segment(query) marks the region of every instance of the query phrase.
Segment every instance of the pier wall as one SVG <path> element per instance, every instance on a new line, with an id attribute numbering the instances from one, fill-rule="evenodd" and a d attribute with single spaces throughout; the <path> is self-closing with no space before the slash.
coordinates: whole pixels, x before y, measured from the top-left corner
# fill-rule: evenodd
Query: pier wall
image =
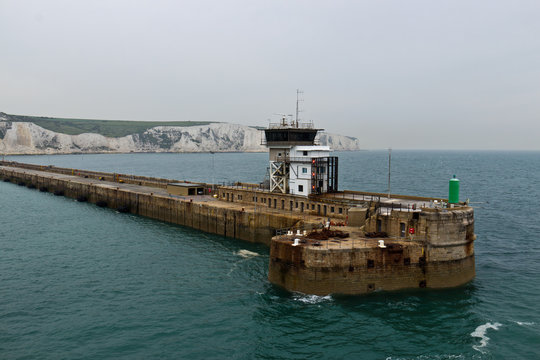
<path id="1" fill-rule="evenodd" d="M 426 243 L 432 246 L 445 246 L 462 245 L 470 242 L 475 239 L 474 230 L 474 212 L 472 207 L 466 206 L 459 206 L 459 207 L 448 209 L 439 209 L 423 208 L 419 211 L 396 210 L 384 213 L 379 213 L 373 208 L 370 209 L 370 215 L 366 221 L 365 226 L 365 232 L 385 232 L 391 237 L 413 240 L 418 239 L 425 239 Z"/>
<path id="2" fill-rule="evenodd" d="M 311 247 L 292 246 L 286 243 L 273 241 L 271 245 L 271 253 L 269 269 L 269 281 L 287 289 L 310 294 L 325 295 L 333 293 L 350 294 L 362 294 L 380 290 L 389 291 L 408 288 L 446 288 L 465 284 L 475 277 L 475 267 L 474 254 L 460 259 L 444 261 L 435 261 L 422 254 L 422 246 L 407 246 L 402 252 L 393 250 L 389 248 L 383 249 L 377 247 L 350 249 L 315 249 Z"/>
<path id="3" fill-rule="evenodd" d="M 474 243 L 475 237 L 473 230 L 474 224 L 473 209 L 469 207 L 461 207 L 457 209 L 427 209 L 414 215 L 403 211 L 396 211 L 386 215 L 376 214 L 370 217 L 366 226 L 367 231 L 377 231 L 378 220 L 383 232 L 388 232 L 390 238 L 382 238 L 386 247 L 382 248 L 377 245 L 380 238 L 349 239 L 345 241 L 337 240 L 333 243 L 323 242 L 318 246 L 308 245 L 293 246 L 291 241 L 285 237 L 277 237 L 272 240 L 270 253 L 269 280 L 289 290 L 321 295 L 333 293 L 360 294 L 380 290 L 394 290 L 408 288 L 446 288 L 465 284 L 475 277 Z M 402 223 L 415 229 L 415 233 L 400 236 Z M 335 243 L 339 242 L 339 249 Z"/>
<path id="4" fill-rule="evenodd" d="M 464 284 L 472 280 L 475 275 L 475 267 L 474 254 L 466 257 L 443 261 L 430 258 L 427 252 L 422 255 L 422 246 L 408 246 L 401 252 L 395 252 L 388 248 L 384 249 L 376 247 L 364 249 L 316 249 L 301 246 L 293 247 L 286 243 L 273 241 L 271 245 L 271 253 L 269 269 L 269 280 L 287 289 L 311 294 L 326 295 L 331 293 L 354 294 L 360 294 L 383 290 L 388 291 L 409 288 L 447 288 Z"/>
<path id="5" fill-rule="evenodd" d="M 240 186 L 229 186 L 221 187 L 216 191 L 221 200 L 229 202 L 235 202 L 248 205 L 256 205 L 271 210 L 278 210 L 280 211 L 294 213 L 300 216 L 304 214 L 311 216 L 317 216 L 323 218 L 329 217 L 346 222 L 351 205 L 348 203 L 339 199 L 322 197 L 314 198 L 307 198 L 304 196 L 276 193 L 261 190 L 257 187 L 244 187 Z"/>
<path id="6" fill-rule="evenodd" d="M 131 190 L 120 184 L 114 184 L 97 180 L 93 182 L 73 176 L 52 176 L 43 172 L 26 172 L 22 169 L 4 167 L 0 169 L 0 177 L 13 183 L 28 186 L 44 192 L 48 192 L 96 204 L 102 206 L 162 221 L 185 226 L 207 232 L 253 242 L 269 244 L 277 229 L 288 228 L 297 223 L 299 219 L 272 213 L 254 212 L 246 212 L 240 207 L 231 207 L 216 200 L 203 202 L 195 200 L 154 193 L 140 192 L 134 186 Z"/>

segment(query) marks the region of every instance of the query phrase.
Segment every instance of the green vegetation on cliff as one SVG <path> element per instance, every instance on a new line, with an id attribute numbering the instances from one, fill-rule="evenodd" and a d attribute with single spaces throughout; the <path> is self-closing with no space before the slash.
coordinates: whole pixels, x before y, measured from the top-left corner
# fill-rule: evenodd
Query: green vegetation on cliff
<path id="1" fill-rule="evenodd" d="M 160 126 L 193 126 L 210 124 L 211 122 L 181 121 L 134 121 L 112 120 L 77 119 L 29 116 L 0 113 L 0 120 L 3 116 L 7 121 L 16 122 L 31 122 L 50 131 L 72 135 L 78 135 L 84 133 L 95 133 L 110 137 L 120 137 L 132 134 L 141 133 L 153 127 Z"/>

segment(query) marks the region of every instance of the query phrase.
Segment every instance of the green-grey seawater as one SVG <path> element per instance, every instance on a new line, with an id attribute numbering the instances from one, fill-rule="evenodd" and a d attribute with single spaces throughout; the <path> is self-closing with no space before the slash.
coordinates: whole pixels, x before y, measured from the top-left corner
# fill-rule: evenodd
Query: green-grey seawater
<path id="1" fill-rule="evenodd" d="M 226 238 L 106 209 L 0 181 L 0 359 L 149 359 L 156 358 L 225 359 L 531 359 L 540 358 L 540 152 L 474 152 L 392 151 L 392 193 L 447 197 L 448 180 L 454 173 L 461 181 L 461 199 L 469 198 L 475 207 L 477 279 L 465 286 L 446 290 L 415 290 L 357 296 L 313 296 L 286 292 L 267 283 L 268 247 Z M 267 165 L 267 154 L 230 154 L 145 154 L 41 156 L 9 156 L 8 160 L 86 169 L 200 181 L 261 181 Z M 340 153 L 340 189 L 387 191 L 387 153 L 383 151 Z"/>

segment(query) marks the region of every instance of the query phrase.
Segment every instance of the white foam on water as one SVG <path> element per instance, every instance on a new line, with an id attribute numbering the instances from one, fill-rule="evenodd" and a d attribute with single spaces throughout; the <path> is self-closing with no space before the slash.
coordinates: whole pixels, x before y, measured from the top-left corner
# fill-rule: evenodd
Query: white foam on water
<path id="1" fill-rule="evenodd" d="M 249 258 L 253 257 L 260 256 L 260 254 L 244 249 L 242 249 L 235 253 L 235 254 L 241 257 L 245 258 Z"/>
<path id="2" fill-rule="evenodd" d="M 532 326 L 536 324 L 533 322 L 527 322 L 513 321 L 517 324 L 521 326 Z"/>
<path id="3" fill-rule="evenodd" d="M 227 274 L 227 276 L 230 276 L 232 272 L 236 269 L 238 264 L 243 262 L 247 260 L 248 259 L 255 257 L 260 256 L 260 254 L 245 249 L 241 249 L 240 251 L 234 252 L 234 254 L 243 258 L 242 260 L 239 260 L 235 262 Z"/>
<path id="4" fill-rule="evenodd" d="M 298 294 L 294 296 L 294 300 L 309 304 L 316 304 L 327 301 L 332 301 L 332 299 L 331 295 L 324 296 L 310 295 L 302 294 Z"/>
<path id="5" fill-rule="evenodd" d="M 503 326 L 499 323 L 493 323 L 489 322 L 487 323 L 479 326 L 470 334 L 472 337 L 476 337 L 481 339 L 480 341 L 480 345 L 473 345 L 473 349 L 483 353 L 485 352 L 481 350 L 481 348 L 486 347 L 490 338 L 486 335 L 488 329 L 498 330 L 500 326 Z"/>

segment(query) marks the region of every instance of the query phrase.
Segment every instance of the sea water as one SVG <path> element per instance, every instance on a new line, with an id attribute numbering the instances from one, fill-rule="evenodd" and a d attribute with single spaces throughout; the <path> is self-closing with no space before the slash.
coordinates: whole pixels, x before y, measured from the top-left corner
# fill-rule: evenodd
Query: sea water
<path id="1" fill-rule="evenodd" d="M 461 181 L 461 200 L 469 199 L 475 210 L 477 278 L 465 286 L 443 290 L 420 289 L 355 296 L 317 296 L 286 292 L 267 281 L 269 250 L 266 246 L 209 234 L 116 211 L 0 181 L 0 359 L 149 359 L 156 358 L 225 359 L 540 359 L 540 152 L 392 151 L 391 193 L 447 197 L 449 179 L 455 174 Z M 186 180 L 226 183 L 234 181 L 262 182 L 267 165 L 267 154 L 215 154 L 140 154 L 36 156 L 9 156 L 6 160 Z M 339 152 L 339 189 L 388 192 L 388 153 L 383 151 Z"/>

